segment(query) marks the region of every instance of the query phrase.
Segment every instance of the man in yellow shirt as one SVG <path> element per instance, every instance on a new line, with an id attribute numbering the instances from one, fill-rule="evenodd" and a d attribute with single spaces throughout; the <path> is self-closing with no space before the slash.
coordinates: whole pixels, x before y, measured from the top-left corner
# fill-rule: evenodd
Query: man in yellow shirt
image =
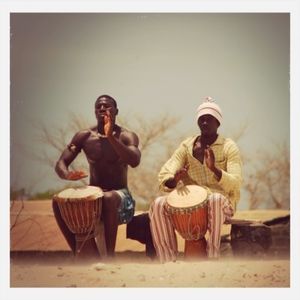
<path id="1" fill-rule="evenodd" d="M 239 150 L 236 144 L 233 140 L 220 136 L 217 131 L 222 121 L 222 112 L 219 106 L 208 96 L 203 103 L 197 108 L 197 121 L 201 134 L 185 139 L 180 145 L 169 160 L 163 165 L 158 176 L 160 189 L 169 192 L 176 188 L 178 182 L 181 181 L 186 185 L 197 185 L 205 187 L 209 189 L 208 204 L 208 229 L 209 235 L 207 243 L 207 253 L 209 258 L 217 258 L 220 254 L 221 227 L 223 223 L 229 220 L 233 215 L 240 197 L 240 191 L 242 180 L 242 165 Z M 157 255 L 161 262 L 175 261 L 178 253 L 176 235 L 169 215 L 166 211 L 166 196 L 156 198 L 151 205 L 149 214 L 151 231 L 153 240 Z"/>

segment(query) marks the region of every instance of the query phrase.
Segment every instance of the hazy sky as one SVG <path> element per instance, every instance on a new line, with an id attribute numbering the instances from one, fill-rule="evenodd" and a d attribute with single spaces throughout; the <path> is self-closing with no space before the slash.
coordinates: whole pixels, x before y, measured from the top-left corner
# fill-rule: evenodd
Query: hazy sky
<path id="1" fill-rule="evenodd" d="M 70 111 L 80 114 L 92 123 L 94 119 L 93 105 L 98 95 L 111 94 L 118 102 L 121 115 L 128 116 L 139 114 L 147 120 L 168 111 L 181 119 L 178 129 L 189 134 L 197 132 L 195 120 L 195 110 L 205 96 L 212 96 L 222 108 L 224 117 L 221 132 L 230 135 L 247 123 L 248 127 L 245 135 L 239 142 L 240 149 L 254 156 L 259 149 L 273 150 L 274 144 L 285 142 L 289 145 L 290 104 L 289 85 L 290 60 L 289 53 L 289 13 L 207 13 L 179 14 L 167 13 L 161 14 L 139 13 L 83 13 L 71 14 L 59 13 L 48 14 L 11 13 L 10 63 L 11 74 L 11 182 L 19 186 L 29 186 L 42 174 L 43 179 L 35 186 L 36 191 L 58 186 L 62 183 L 53 171 L 44 169 L 27 156 L 28 152 L 43 151 L 35 140 L 32 122 L 42 119 L 49 127 L 56 126 L 65 127 Z"/>

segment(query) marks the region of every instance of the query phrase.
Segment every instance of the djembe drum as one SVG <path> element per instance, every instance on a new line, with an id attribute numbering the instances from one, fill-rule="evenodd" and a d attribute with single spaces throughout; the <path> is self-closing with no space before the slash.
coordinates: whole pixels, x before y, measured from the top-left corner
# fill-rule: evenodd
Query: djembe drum
<path id="1" fill-rule="evenodd" d="M 75 235 L 76 245 L 75 254 L 78 254 L 82 249 L 85 243 L 89 240 L 95 238 L 98 233 L 97 230 L 100 220 L 102 209 L 102 202 L 103 192 L 100 187 L 90 186 L 78 188 L 71 188 L 64 190 L 53 197 L 53 201 L 57 203 L 61 216 L 63 220 L 71 232 Z"/>
<path id="2" fill-rule="evenodd" d="M 208 212 L 207 199 L 208 193 L 206 189 L 200 186 L 194 185 L 187 185 L 174 190 L 168 196 L 166 202 L 166 208 L 171 218 L 171 222 L 176 230 L 185 241 L 185 250 L 184 248 L 185 257 L 206 257 L 206 242 L 205 235 L 207 230 L 208 220 Z"/>

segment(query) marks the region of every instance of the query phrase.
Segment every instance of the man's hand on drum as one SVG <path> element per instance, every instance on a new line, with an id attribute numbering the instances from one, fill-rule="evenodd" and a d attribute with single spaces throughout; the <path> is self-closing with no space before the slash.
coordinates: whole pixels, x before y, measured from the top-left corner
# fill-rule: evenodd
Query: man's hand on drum
<path id="1" fill-rule="evenodd" d="M 171 178 L 165 182 L 165 184 L 167 187 L 172 189 L 176 187 L 177 183 L 186 176 L 187 176 L 187 172 L 189 167 L 190 166 L 186 165 L 184 167 L 178 170 L 175 174 L 173 178 Z"/>
<path id="2" fill-rule="evenodd" d="M 83 171 L 70 171 L 67 176 L 66 179 L 69 180 L 79 180 L 87 177 L 88 175 Z"/>
<path id="3" fill-rule="evenodd" d="M 174 179 L 176 182 L 177 184 L 179 181 L 180 180 L 187 176 L 187 172 L 189 168 L 189 165 L 185 165 L 184 167 L 178 170 L 175 174 Z"/>

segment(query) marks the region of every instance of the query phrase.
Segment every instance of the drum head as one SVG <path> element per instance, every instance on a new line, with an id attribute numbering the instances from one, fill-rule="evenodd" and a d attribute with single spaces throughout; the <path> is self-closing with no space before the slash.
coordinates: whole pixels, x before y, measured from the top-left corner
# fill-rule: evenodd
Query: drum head
<path id="1" fill-rule="evenodd" d="M 87 199 L 93 200 L 98 198 L 103 197 L 103 192 L 101 188 L 94 186 L 84 186 L 86 187 L 74 188 L 69 188 L 58 193 L 58 198 L 69 199 Z"/>
<path id="2" fill-rule="evenodd" d="M 208 194 L 206 189 L 200 186 L 196 185 L 187 185 L 182 187 L 181 187 L 172 191 L 167 197 L 167 202 L 169 206 L 177 208 L 183 208 L 192 207 L 200 204 L 206 200 Z"/>

